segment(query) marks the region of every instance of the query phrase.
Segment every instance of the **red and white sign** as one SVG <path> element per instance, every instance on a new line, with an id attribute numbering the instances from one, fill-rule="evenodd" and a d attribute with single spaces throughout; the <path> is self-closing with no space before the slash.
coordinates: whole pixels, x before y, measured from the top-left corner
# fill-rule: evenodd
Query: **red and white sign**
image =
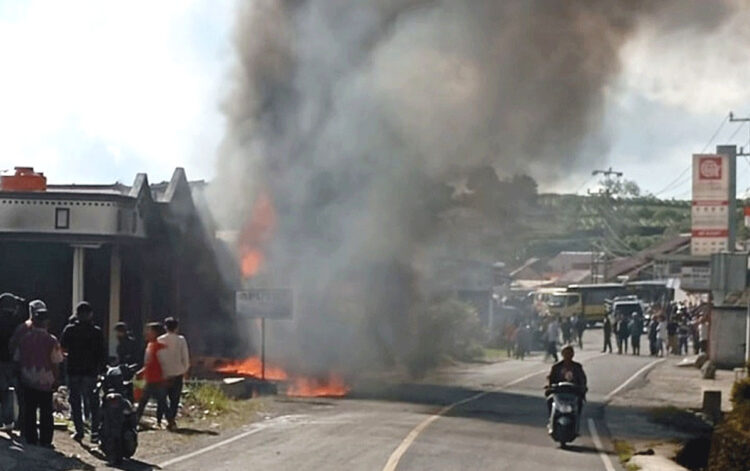
<path id="1" fill-rule="evenodd" d="M 744 207 L 744 215 L 745 227 L 746 227 L 750 228 L 750 207 Z"/>
<path id="2" fill-rule="evenodd" d="M 729 177 L 727 156 L 714 154 L 694 154 L 693 159 L 693 176 L 692 227 L 691 252 L 694 255 L 707 255 L 727 249 L 729 221 L 728 200 Z"/>

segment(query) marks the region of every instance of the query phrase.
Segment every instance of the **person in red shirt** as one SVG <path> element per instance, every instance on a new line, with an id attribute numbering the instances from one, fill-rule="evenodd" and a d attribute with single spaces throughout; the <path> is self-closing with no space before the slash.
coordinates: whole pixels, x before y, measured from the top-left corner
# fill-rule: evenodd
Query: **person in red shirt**
<path id="1" fill-rule="evenodd" d="M 160 323 L 153 322 L 146 325 L 145 335 L 147 342 L 144 359 L 144 367 L 139 373 L 143 373 L 145 384 L 142 395 L 138 403 L 137 412 L 137 416 L 139 423 L 147 404 L 151 398 L 156 400 L 159 408 L 166 411 L 166 398 L 165 379 L 159 357 L 160 351 L 166 348 L 164 344 L 160 343 L 157 339 L 162 332 Z"/>

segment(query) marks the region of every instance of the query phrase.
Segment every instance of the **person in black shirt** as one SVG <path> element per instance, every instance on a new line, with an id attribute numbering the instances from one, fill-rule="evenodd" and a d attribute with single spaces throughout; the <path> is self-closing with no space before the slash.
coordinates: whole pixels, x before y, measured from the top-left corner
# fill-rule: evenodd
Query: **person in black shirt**
<path id="1" fill-rule="evenodd" d="M 99 399 L 95 391 L 97 377 L 106 363 L 106 355 L 103 335 L 101 329 L 93 323 L 93 310 L 90 304 L 84 301 L 78 304 L 73 322 L 67 325 L 63 331 L 61 344 L 67 355 L 67 369 L 71 414 L 75 427 L 74 440 L 82 441 L 84 434 L 84 425 L 82 403 L 91 417 L 91 441 L 97 444 L 99 425 Z"/>
<path id="2" fill-rule="evenodd" d="M 609 316 L 607 315 L 604 319 L 603 325 L 604 343 L 602 353 L 606 352 L 608 348 L 610 354 L 612 352 L 612 344 L 611 340 L 612 334 L 612 324 Z"/>
<path id="3" fill-rule="evenodd" d="M 548 415 L 551 410 L 552 402 L 552 398 L 549 393 L 553 385 L 564 382 L 572 383 L 579 387 L 581 392 L 581 396 L 579 400 L 579 414 L 582 409 L 583 403 L 587 389 L 587 377 L 581 364 L 572 360 L 575 353 L 573 346 L 567 345 L 561 350 L 562 360 L 553 365 L 547 378 L 548 382 L 545 388 L 545 395 L 548 396 Z"/>
<path id="4" fill-rule="evenodd" d="M 116 351 L 119 364 L 134 365 L 141 366 L 141 362 L 142 356 L 137 345 L 136 341 L 129 331 L 126 322 L 118 322 L 115 326 L 115 331 L 118 343 Z"/>

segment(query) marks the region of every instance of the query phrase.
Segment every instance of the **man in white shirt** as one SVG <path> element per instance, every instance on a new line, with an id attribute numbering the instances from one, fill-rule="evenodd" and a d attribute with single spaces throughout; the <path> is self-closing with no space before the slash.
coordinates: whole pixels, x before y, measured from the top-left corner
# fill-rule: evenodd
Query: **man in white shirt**
<path id="1" fill-rule="evenodd" d="M 179 324 L 176 318 L 169 317 L 164 320 L 164 326 L 167 332 L 159 337 L 158 341 L 167 347 L 160 352 L 160 358 L 163 374 L 167 381 L 167 398 L 168 406 L 166 411 L 157 411 L 157 421 L 161 422 L 162 413 L 166 415 L 169 430 L 174 430 L 176 426 L 176 417 L 183 385 L 183 378 L 189 370 L 190 364 L 188 347 L 186 339 L 178 333 Z"/>
<path id="2" fill-rule="evenodd" d="M 706 317 L 702 317 L 698 326 L 698 330 L 699 346 L 700 352 L 704 353 L 708 353 L 709 327 L 708 321 Z"/>

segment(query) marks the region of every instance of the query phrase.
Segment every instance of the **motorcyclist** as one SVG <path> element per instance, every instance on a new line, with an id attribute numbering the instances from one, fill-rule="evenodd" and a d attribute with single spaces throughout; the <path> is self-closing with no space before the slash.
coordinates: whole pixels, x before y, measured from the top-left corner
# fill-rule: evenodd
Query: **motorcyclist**
<path id="1" fill-rule="evenodd" d="M 581 391 L 581 395 L 579 405 L 579 412 L 581 411 L 587 388 L 587 378 L 582 366 L 579 362 L 572 361 L 575 353 L 573 345 L 567 345 L 561 350 L 562 360 L 552 365 L 545 390 L 545 394 L 548 398 L 548 412 L 551 411 L 552 404 L 551 389 L 553 385 L 563 382 L 573 383 L 579 387 Z"/>

